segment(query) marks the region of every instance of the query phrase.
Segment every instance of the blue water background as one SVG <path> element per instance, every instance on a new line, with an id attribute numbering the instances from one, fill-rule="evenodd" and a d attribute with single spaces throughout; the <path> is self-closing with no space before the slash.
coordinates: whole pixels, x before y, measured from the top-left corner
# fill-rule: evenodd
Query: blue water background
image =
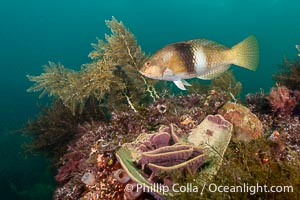
<path id="1" fill-rule="evenodd" d="M 97 0 L 54 0 L 50 1 L 32 0 L 1 0 L 0 5 L 0 90 L 1 94 L 0 103 L 0 187 L 1 199 L 51 199 L 51 193 L 54 187 L 54 182 L 47 167 L 47 161 L 40 157 L 25 156 L 20 146 L 27 139 L 11 132 L 24 125 L 29 118 L 34 117 L 38 110 L 36 106 L 38 99 L 38 94 L 25 92 L 32 84 L 26 79 L 27 74 L 39 75 L 42 71 L 41 66 L 49 61 L 60 62 L 69 68 L 80 69 L 81 64 L 89 62 L 88 53 L 92 50 L 90 43 L 96 42 L 96 36 L 103 37 L 108 31 L 103 20 L 109 19 L 113 16 L 123 21 L 130 30 L 135 34 L 138 41 L 146 53 L 151 53 L 168 43 L 197 38 L 207 38 L 224 44 L 230 47 L 251 34 L 256 36 L 260 45 L 260 64 L 258 70 L 254 72 L 236 67 L 232 67 L 238 80 L 243 83 L 243 93 L 254 92 L 262 88 L 267 92 L 273 84 L 272 74 L 278 70 L 277 66 L 282 62 L 284 54 L 292 59 L 296 57 L 297 51 L 294 46 L 300 43 L 300 24 L 299 15 L 300 1 L 294 0 L 200 0 L 153 0 L 149 1 L 125 0 L 109 0 L 105 1 Z"/>

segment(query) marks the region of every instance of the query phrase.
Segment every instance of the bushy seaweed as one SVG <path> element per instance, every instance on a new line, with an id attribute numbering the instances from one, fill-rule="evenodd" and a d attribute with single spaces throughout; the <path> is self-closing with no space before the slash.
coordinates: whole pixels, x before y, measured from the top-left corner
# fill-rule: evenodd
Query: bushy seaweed
<path id="1" fill-rule="evenodd" d="M 242 143 L 232 143 L 230 147 L 226 153 L 223 165 L 218 174 L 213 182 L 217 185 L 222 186 L 233 186 L 246 184 L 249 186 L 254 186 L 258 185 L 262 186 L 267 185 L 269 190 L 271 186 L 293 186 L 293 192 L 277 193 L 267 192 L 261 192 L 251 193 L 250 191 L 246 192 L 230 192 L 226 194 L 226 199 L 297 199 L 300 194 L 298 181 L 300 177 L 299 171 L 297 167 L 300 163 L 299 157 L 292 153 L 293 155 L 292 160 L 278 161 L 274 155 L 275 151 L 273 142 L 264 138 L 253 141 L 251 143 L 246 145 Z M 208 191 L 207 196 L 213 196 L 215 200 L 225 195 L 217 192 L 213 194 Z"/>
<path id="2" fill-rule="evenodd" d="M 239 94 L 240 96 L 242 90 L 242 86 L 241 82 L 237 81 L 231 70 L 224 72 L 222 75 L 212 80 L 211 86 L 213 90 L 214 89 L 220 91 L 225 91 L 229 93 L 235 97 L 239 97 Z"/>
<path id="3" fill-rule="evenodd" d="M 290 61 L 285 57 L 282 65 L 279 65 L 279 71 L 276 73 L 275 73 L 273 77 L 275 81 L 281 85 L 285 86 L 290 89 L 293 90 L 300 90 L 300 59 L 298 58 L 297 57 L 294 61 Z"/>
<path id="4" fill-rule="evenodd" d="M 206 93 L 210 90 L 220 91 L 219 92 L 223 91 L 227 92 L 228 95 L 232 97 L 237 98 L 240 96 L 242 90 L 242 86 L 241 82 L 237 81 L 232 71 L 228 70 L 218 77 L 214 78 L 211 82 L 210 84 L 205 84 L 198 81 L 192 81 L 191 86 L 188 91 L 188 93 Z"/>
<path id="5" fill-rule="evenodd" d="M 207 182 L 204 177 L 198 176 L 187 176 L 177 180 L 179 184 L 185 186 L 189 183 L 193 186 L 198 188 L 198 192 L 184 192 L 174 197 L 170 197 L 167 199 L 189 199 L 193 200 L 210 199 L 263 199 L 298 199 L 300 195 L 299 184 L 300 173 L 298 169 L 300 162 L 299 156 L 293 152 L 289 151 L 292 155 L 290 161 L 279 161 L 275 159 L 274 154 L 277 151 L 273 148 L 275 143 L 265 138 L 261 138 L 248 144 L 231 142 L 224 156 L 223 163 L 218 173 L 211 181 Z M 261 188 L 266 186 L 269 191 L 271 186 L 292 186 L 289 191 L 283 192 L 264 192 Z M 227 186 L 227 192 L 216 191 L 216 187 L 220 187 L 220 190 L 224 190 Z M 261 186 L 260 189 L 254 190 L 257 185 Z M 232 188 L 230 192 L 228 188 Z M 238 190 L 236 186 L 240 187 Z"/>
<path id="6" fill-rule="evenodd" d="M 94 49 L 89 55 L 93 62 L 82 65 L 81 70 L 77 72 L 72 70 L 67 69 L 61 64 L 56 64 L 49 61 L 49 66 L 44 66 L 44 73 L 38 76 L 34 76 L 28 75 L 29 80 L 36 83 L 28 89 L 28 92 L 33 92 L 42 91 L 40 98 L 46 94 L 53 96 L 61 100 L 65 106 L 71 110 L 74 115 L 79 110 L 79 113 L 83 111 L 86 102 L 89 97 L 93 96 L 99 101 L 105 102 L 106 106 L 112 109 L 125 109 L 129 107 L 135 109 L 136 105 L 149 101 L 157 97 L 153 84 L 147 82 L 138 71 L 147 57 L 141 49 L 132 33 L 126 28 L 122 22 L 118 22 L 115 18 L 106 22 L 112 33 L 111 35 L 106 35 L 104 40 L 98 39 L 98 44 L 92 44 Z"/>
<path id="7" fill-rule="evenodd" d="M 26 91 L 30 92 L 34 92 L 41 91 L 40 98 L 46 95 L 56 97 L 62 101 L 66 107 L 70 108 L 75 115 L 76 108 L 80 103 L 84 103 L 84 96 L 79 96 L 80 82 L 80 74 L 72 70 L 66 68 L 60 63 L 56 64 L 50 61 L 49 64 L 43 66 L 45 72 L 38 76 L 33 76 L 29 75 L 27 76 L 29 80 L 36 83 Z"/>
<path id="8" fill-rule="evenodd" d="M 122 22 L 118 22 L 115 18 L 106 22 L 112 33 L 111 35 L 106 35 L 104 40 L 98 39 L 98 44 L 92 44 L 94 49 L 89 55 L 93 62 L 83 65 L 80 71 L 76 71 L 65 68 L 62 64 L 50 62 L 44 66 L 44 72 L 38 76 L 34 76 L 28 75 L 29 80 L 34 82 L 34 85 L 28 89 L 28 92 L 34 92 L 41 91 L 40 97 L 47 95 L 54 98 L 51 106 L 46 108 L 41 108 L 42 111 L 36 120 L 30 120 L 24 132 L 33 137 L 32 143 L 26 145 L 27 150 L 32 150 L 44 153 L 48 157 L 53 158 L 55 162 L 65 153 L 69 143 L 78 132 L 78 124 L 86 121 L 95 120 L 106 121 L 113 110 L 124 111 L 131 110 L 135 111 L 139 104 L 147 104 L 157 97 L 154 87 L 139 74 L 138 70 L 147 57 L 142 51 L 133 34 L 126 28 Z"/>
<path id="9" fill-rule="evenodd" d="M 35 120 L 30 120 L 24 130 L 24 133 L 32 137 L 32 142 L 25 145 L 25 150 L 32 152 L 38 152 L 43 154 L 52 159 L 56 164 L 60 158 L 66 151 L 68 143 L 71 141 L 78 132 L 78 124 L 88 121 L 92 119 L 96 120 L 107 121 L 106 115 L 98 104 L 97 100 L 95 98 L 91 98 L 87 100 L 86 105 L 87 109 L 83 112 L 73 115 L 67 107 L 63 103 L 61 100 L 56 100 L 48 107 L 41 107 L 41 112 Z"/>

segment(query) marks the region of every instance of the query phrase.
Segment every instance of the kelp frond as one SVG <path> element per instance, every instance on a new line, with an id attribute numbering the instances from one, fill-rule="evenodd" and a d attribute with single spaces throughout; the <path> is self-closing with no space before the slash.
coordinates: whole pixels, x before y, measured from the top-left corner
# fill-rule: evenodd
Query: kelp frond
<path id="1" fill-rule="evenodd" d="M 64 68 L 61 64 L 55 64 L 49 61 L 49 66 L 44 66 L 44 73 L 38 76 L 34 76 L 28 75 L 29 80 L 36 83 L 26 91 L 33 92 L 42 91 L 40 97 L 46 94 L 61 99 L 65 106 L 68 107 L 74 115 L 79 108 L 80 112 L 84 107 L 86 101 L 91 95 L 100 101 L 104 101 L 110 108 L 117 105 L 118 109 L 134 108 L 134 106 L 148 102 L 152 99 L 156 99 L 157 95 L 153 86 L 154 82 L 148 83 L 138 71 L 147 57 L 138 44 L 133 34 L 126 28 L 122 22 L 119 22 L 113 17 L 111 21 L 106 21 L 107 26 L 111 29 L 111 35 L 105 35 L 105 40 L 98 39 L 98 44 L 92 44 L 94 49 L 89 55 L 93 62 L 82 65 L 81 71 L 78 72 Z"/>

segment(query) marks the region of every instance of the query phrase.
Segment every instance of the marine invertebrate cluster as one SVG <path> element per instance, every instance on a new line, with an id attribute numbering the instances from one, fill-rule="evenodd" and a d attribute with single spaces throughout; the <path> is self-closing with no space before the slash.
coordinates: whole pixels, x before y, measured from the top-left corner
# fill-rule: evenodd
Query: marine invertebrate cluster
<path id="1" fill-rule="evenodd" d="M 122 200 L 124 195 L 124 184 L 119 182 L 115 179 L 114 172 L 120 170 L 120 166 L 118 162 L 114 160 L 114 162 L 110 156 L 106 156 L 103 154 L 97 154 L 97 170 L 95 173 L 95 180 L 93 184 L 91 185 L 86 185 L 86 186 L 85 190 L 81 196 L 80 200 L 99 199 L 111 199 Z"/>
<path id="2" fill-rule="evenodd" d="M 178 141 L 184 141 L 196 146 L 201 143 L 194 135 L 193 130 L 197 133 L 201 133 L 205 136 L 213 135 L 219 126 L 207 129 L 207 125 L 203 126 L 202 123 L 215 123 L 219 118 L 213 118 L 205 122 L 206 116 L 218 112 L 229 98 L 226 93 L 215 91 L 206 94 L 196 94 L 185 96 L 172 96 L 160 99 L 137 112 L 131 109 L 126 112 L 113 112 L 109 122 L 100 122 L 92 121 L 84 123 L 77 127 L 79 131 L 68 144 L 69 150 L 62 159 L 62 172 L 66 164 L 65 173 L 59 174 L 61 182 L 55 193 L 55 199 L 75 199 L 108 198 L 123 199 L 125 195 L 130 196 L 138 194 L 125 194 L 125 184 L 137 182 L 131 177 L 128 183 L 116 181 L 116 172 L 122 168 L 113 153 L 124 143 L 130 143 L 139 135 L 143 133 L 149 144 L 140 145 L 141 149 L 147 149 L 148 153 L 140 154 L 140 165 L 135 166 L 141 171 L 143 165 L 148 174 L 145 179 L 151 184 L 149 180 L 165 182 L 165 184 L 171 184 L 175 181 L 181 184 L 188 182 L 200 184 L 204 177 L 214 182 L 222 184 L 232 184 L 237 178 L 226 168 L 245 168 L 245 159 L 255 159 L 248 165 L 258 169 L 263 162 L 272 163 L 272 172 L 277 173 L 278 160 L 296 159 L 286 150 L 286 146 L 293 151 L 299 152 L 299 142 L 298 131 L 299 119 L 286 117 L 282 120 L 276 120 L 271 112 L 261 113 L 255 104 L 248 105 L 261 121 L 265 131 L 264 136 L 250 141 L 247 145 L 248 149 L 238 142 L 229 144 L 226 152 L 222 150 L 224 154 L 223 159 L 217 161 L 219 154 L 215 154 L 218 165 L 208 165 L 209 156 L 205 161 L 205 169 L 212 169 L 212 171 L 199 170 L 195 167 L 190 168 L 188 162 L 199 158 L 199 167 L 202 161 L 200 152 L 208 148 L 189 148 L 183 143 L 173 146 Z M 257 177 L 266 176 L 267 170 L 257 171 L 251 168 L 249 172 L 238 171 L 238 176 L 249 183 Z M 276 129 L 279 133 L 280 141 L 273 141 L 265 138 L 268 133 L 272 133 Z M 170 158 L 170 162 L 161 162 L 159 154 L 156 150 L 162 151 Z M 157 198 L 159 194 L 141 194 L 140 199 L 152 199 Z M 175 172 L 161 169 L 172 169 L 177 164 L 187 163 L 183 169 L 175 167 Z M 180 198 L 194 199 L 193 194 L 181 193 Z M 297 176 L 292 164 L 287 166 L 296 179 Z M 204 197 L 217 198 L 218 194 L 213 195 L 205 191 Z M 183 170 L 184 177 L 178 179 L 177 169 Z M 85 182 L 87 173 L 91 175 L 91 182 Z M 149 139 L 152 131 L 159 131 L 156 135 Z M 123 177 L 127 180 L 126 175 L 119 173 L 119 180 Z M 182 157 L 173 157 L 178 155 L 178 151 L 182 151 Z M 265 99 L 264 95 L 258 95 L 257 99 Z M 151 176 L 149 165 L 155 173 Z M 209 175 L 216 171 L 218 171 L 217 176 Z M 125 151 L 123 158 L 129 158 Z M 186 135 L 190 135 L 189 139 L 184 140 Z M 283 178 L 277 177 L 278 180 L 284 181 Z M 172 126 L 174 134 L 170 134 Z M 172 149 L 163 151 L 167 147 Z M 79 162 L 69 163 L 73 160 Z M 211 154 L 203 154 L 207 157 Z M 227 177 L 224 181 L 221 177 Z M 247 113 L 245 117 L 250 117 Z M 254 178 L 251 174 L 256 174 Z M 235 110 L 234 106 L 231 111 Z M 223 137 L 222 141 L 226 141 Z M 200 172 L 201 176 L 197 176 Z M 264 179 L 256 179 L 261 181 Z M 104 190 L 107 186 L 108 190 Z"/>
<path id="3" fill-rule="evenodd" d="M 267 138 L 274 142 L 273 147 L 276 146 L 280 148 L 276 149 L 281 151 L 271 152 L 278 160 L 285 160 L 289 157 L 288 155 L 290 152 L 286 149 L 291 149 L 299 154 L 300 150 L 299 149 L 300 144 L 299 135 L 300 135 L 299 128 L 300 127 L 299 114 L 294 111 L 293 115 L 287 115 L 280 113 L 277 116 L 272 113 L 270 101 L 266 99 L 269 97 L 258 92 L 258 94 L 252 94 L 247 96 L 248 107 L 255 113 L 262 123 L 264 128 L 264 135 L 269 137 Z M 287 95 L 290 95 L 291 90 L 284 88 L 287 99 Z M 261 104 L 256 102 L 262 102 L 266 106 L 261 106 Z M 295 109 L 294 106 L 291 108 Z"/>
<path id="4" fill-rule="evenodd" d="M 176 172 L 181 171 L 181 173 L 176 175 L 177 177 L 184 176 L 185 172 L 197 176 L 196 174 L 204 163 L 207 165 L 205 170 L 199 172 L 202 179 L 210 180 L 217 172 L 222 162 L 222 157 L 224 154 L 231 137 L 232 129 L 232 125 L 221 116 L 219 115 L 208 115 L 192 132 L 186 135 L 172 124 L 169 127 L 161 126 L 158 132 L 150 134 L 144 133 L 140 134 L 134 142 L 124 144 L 116 153 L 117 158 L 125 171 L 136 183 L 145 185 L 145 187 L 151 187 L 151 184 L 163 181 L 166 186 L 170 186 L 170 180 L 160 180 L 162 175 L 169 176 L 171 172 Z M 139 174 L 139 165 L 144 172 Z M 160 191 L 155 194 L 161 196 Z"/>
<path id="5" fill-rule="evenodd" d="M 99 123 L 93 122 L 91 123 L 85 123 L 79 127 L 81 133 L 69 143 L 69 147 L 67 152 L 60 161 L 61 165 L 55 178 L 60 184 L 60 185 L 55 192 L 54 199 L 77 199 L 85 194 L 85 189 L 97 185 L 97 188 L 102 188 L 101 184 L 105 184 L 105 187 L 110 188 L 112 192 L 113 188 L 111 187 L 114 183 L 113 178 L 108 179 L 113 170 L 118 169 L 118 163 L 112 162 L 111 153 L 113 150 L 114 143 L 107 145 L 101 142 L 104 141 L 107 143 L 115 136 L 110 132 L 106 132 L 110 128 L 104 123 Z M 88 197 L 99 196 L 99 199 L 104 193 L 102 190 L 98 193 L 93 193 L 87 194 Z M 106 149 L 106 152 L 98 151 L 100 147 L 102 150 Z M 100 182 L 103 178 L 107 182 Z M 120 141 L 114 141 L 117 143 Z"/>
<path id="6" fill-rule="evenodd" d="M 212 94 L 201 94 L 185 96 L 174 96 L 167 98 L 159 99 L 154 103 L 136 113 L 131 108 L 126 112 L 113 112 L 109 122 L 101 122 L 93 121 L 82 123 L 79 126 L 74 124 L 76 126 L 77 132 L 68 144 L 68 149 L 64 156 L 60 160 L 60 167 L 56 179 L 61 183 L 55 193 L 55 199 L 68 199 L 67 194 L 73 198 L 78 198 L 82 196 L 98 195 L 112 195 L 114 191 L 112 190 L 109 192 L 101 190 L 99 194 L 93 189 L 82 182 L 82 177 L 89 172 L 95 176 L 95 185 L 104 184 L 111 188 L 114 180 L 113 171 L 118 169 L 117 165 L 113 167 L 117 161 L 113 153 L 124 143 L 133 141 L 141 132 L 150 132 L 157 129 L 163 125 L 168 125 L 172 123 L 182 130 L 182 134 L 187 134 L 191 129 L 196 127 L 205 117 L 206 115 L 215 113 L 219 107 L 223 105 L 228 97 L 223 93 L 216 92 Z M 163 134 L 153 138 L 153 142 L 158 148 L 164 146 L 167 135 Z M 103 169 L 109 181 L 104 183 L 99 177 L 103 176 Z M 121 188 L 117 194 L 123 197 L 124 192 Z M 118 186 L 123 189 L 125 186 L 123 183 Z M 148 198 L 152 198 L 148 194 Z"/>
<path id="7" fill-rule="evenodd" d="M 283 120 L 282 118 L 275 122 L 274 125 L 278 131 L 280 139 L 281 139 L 285 146 L 297 153 L 300 157 L 300 121 L 299 117 L 291 116 L 285 116 Z"/>

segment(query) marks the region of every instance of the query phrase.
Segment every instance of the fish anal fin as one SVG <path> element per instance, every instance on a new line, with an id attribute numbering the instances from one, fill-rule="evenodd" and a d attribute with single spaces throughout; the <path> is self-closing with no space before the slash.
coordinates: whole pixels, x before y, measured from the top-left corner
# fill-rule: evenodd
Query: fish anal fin
<path id="1" fill-rule="evenodd" d="M 182 80 L 181 80 L 183 84 L 183 85 L 188 86 L 193 86 L 187 82 L 188 81 Z"/>
<path id="2" fill-rule="evenodd" d="M 180 80 L 176 80 L 178 81 L 173 81 L 176 86 L 180 89 L 182 90 L 186 90 L 185 86 L 184 88 L 184 83 Z"/>

